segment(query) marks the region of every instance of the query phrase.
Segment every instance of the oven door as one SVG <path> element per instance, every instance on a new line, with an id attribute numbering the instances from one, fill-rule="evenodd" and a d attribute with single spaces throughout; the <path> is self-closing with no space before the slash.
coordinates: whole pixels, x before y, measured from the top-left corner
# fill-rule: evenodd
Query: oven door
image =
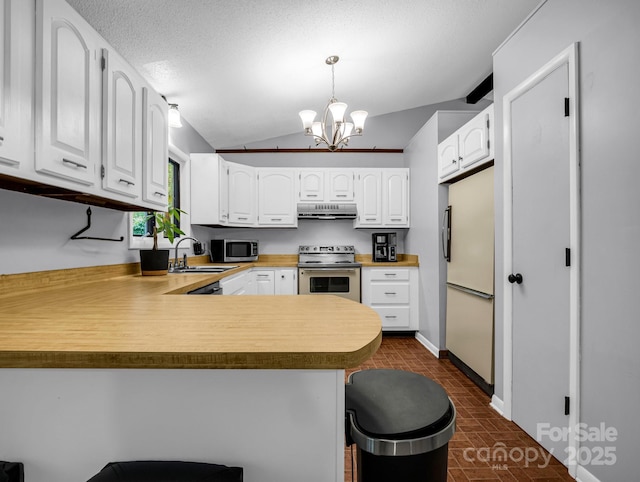
<path id="1" fill-rule="evenodd" d="M 360 302 L 360 267 L 355 268 L 299 268 L 299 295 L 309 294 L 314 295 L 337 295 L 355 301 Z"/>

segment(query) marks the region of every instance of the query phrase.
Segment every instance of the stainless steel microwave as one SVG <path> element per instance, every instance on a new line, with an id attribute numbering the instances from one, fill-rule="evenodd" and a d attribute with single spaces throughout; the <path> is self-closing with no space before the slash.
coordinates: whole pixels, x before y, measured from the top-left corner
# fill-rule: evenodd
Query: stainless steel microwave
<path id="1" fill-rule="evenodd" d="M 210 254 L 211 262 L 245 262 L 256 261 L 258 258 L 258 240 L 240 240 L 218 239 L 214 239 L 210 241 Z"/>

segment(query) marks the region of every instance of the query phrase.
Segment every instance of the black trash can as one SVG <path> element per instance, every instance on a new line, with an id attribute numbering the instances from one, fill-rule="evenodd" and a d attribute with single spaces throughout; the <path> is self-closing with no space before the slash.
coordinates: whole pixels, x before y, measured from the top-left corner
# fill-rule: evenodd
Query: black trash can
<path id="1" fill-rule="evenodd" d="M 12 462 L 0 461 L 0 482 L 24 482 L 24 467 L 22 463 L 16 462 Z"/>
<path id="2" fill-rule="evenodd" d="M 355 443 L 357 447 L 357 482 L 387 482 L 393 480 L 408 482 L 447 482 L 448 443 L 455 431 L 456 410 L 453 404 L 442 387 L 437 383 L 419 374 L 400 370 L 372 369 L 351 373 L 346 386 L 346 428 L 348 445 Z"/>
<path id="3" fill-rule="evenodd" d="M 108 464 L 87 482 L 243 482 L 243 469 L 239 467 L 229 467 L 222 465 L 194 462 L 173 461 L 129 461 L 125 462 L 113 462 Z"/>

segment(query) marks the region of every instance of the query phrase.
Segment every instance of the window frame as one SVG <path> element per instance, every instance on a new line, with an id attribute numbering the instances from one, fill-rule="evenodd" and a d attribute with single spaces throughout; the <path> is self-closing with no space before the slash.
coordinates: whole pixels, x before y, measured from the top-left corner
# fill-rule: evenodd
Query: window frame
<path id="1" fill-rule="evenodd" d="M 186 237 L 191 236 L 190 210 L 190 160 L 188 155 L 169 142 L 168 151 L 168 158 L 178 163 L 179 167 L 179 182 L 178 193 L 180 197 L 180 208 L 186 213 L 182 213 L 180 219 L 180 228 L 185 234 L 179 237 Z M 128 228 L 129 250 L 151 249 L 153 246 L 153 238 L 149 236 L 133 236 L 133 213 L 128 213 Z M 158 247 L 161 249 L 173 249 L 180 238 L 176 238 L 173 245 L 163 236 L 158 237 Z M 179 249 L 190 249 L 190 243 L 183 243 Z"/>

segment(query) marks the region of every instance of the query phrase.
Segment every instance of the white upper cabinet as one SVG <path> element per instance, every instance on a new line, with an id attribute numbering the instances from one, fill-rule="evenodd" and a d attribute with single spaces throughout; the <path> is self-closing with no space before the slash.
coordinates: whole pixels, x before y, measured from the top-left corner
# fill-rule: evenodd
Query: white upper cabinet
<path id="1" fill-rule="evenodd" d="M 190 157 L 191 167 L 190 171 L 191 175 L 190 183 L 191 187 L 191 207 L 190 218 L 192 224 L 209 225 L 225 225 L 228 218 L 228 187 L 227 164 L 219 155 L 206 153 L 193 153 Z"/>
<path id="2" fill-rule="evenodd" d="M 37 0 L 36 18 L 36 171 L 86 185 L 96 184 L 96 170 L 99 165 L 100 149 L 99 117 L 101 106 L 100 77 L 100 37 L 64 0 Z"/>
<path id="3" fill-rule="evenodd" d="M 382 199 L 383 225 L 388 226 L 409 227 L 409 173 L 407 169 L 385 169 L 382 173 Z"/>
<path id="4" fill-rule="evenodd" d="M 166 211 L 168 202 L 168 106 L 165 100 L 153 90 L 143 86 L 142 119 L 142 156 L 143 168 L 142 185 L 143 201 L 157 205 L 157 210 Z"/>
<path id="5" fill-rule="evenodd" d="M 353 202 L 355 197 L 354 182 L 354 172 L 351 170 L 340 169 L 338 170 L 329 170 L 326 174 L 327 178 L 328 192 L 327 202 Z"/>
<path id="6" fill-rule="evenodd" d="M 371 170 L 362 170 L 358 172 L 356 185 L 358 217 L 356 218 L 355 227 L 379 226 L 382 225 L 382 174 L 380 169 L 375 169 Z"/>
<path id="7" fill-rule="evenodd" d="M 229 225 L 241 225 L 250 226 L 256 224 L 256 173 L 254 167 L 228 162 L 228 196 L 229 216 L 228 221 Z"/>
<path id="8" fill-rule="evenodd" d="M 438 149 L 438 158 L 439 178 L 443 179 L 452 175 L 460 169 L 460 163 L 458 139 L 458 134 L 454 133 L 439 144 Z"/>
<path id="9" fill-rule="evenodd" d="M 34 27 L 34 3 L 22 0 L 0 0 L 0 171 L 13 174 L 18 172 L 21 162 L 23 166 L 33 159 L 33 133 L 31 129 L 33 67 Z M 3 169 L 9 166 L 13 169 Z"/>
<path id="10" fill-rule="evenodd" d="M 493 115 L 493 108 L 489 110 L 485 110 L 462 127 L 459 131 L 459 153 L 461 168 L 466 168 L 488 158 L 490 154 L 490 147 L 489 134 L 491 122 Z"/>
<path id="11" fill-rule="evenodd" d="M 142 82 L 121 57 L 108 49 L 103 49 L 103 151 L 103 188 L 135 199 L 141 197 L 142 191 Z"/>
<path id="12" fill-rule="evenodd" d="M 295 227 L 297 223 L 296 200 L 296 173 L 294 169 L 278 168 L 263 168 L 258 170 L 258 225 L 279 226 Z"/>
<path id="13" fill-rule="evenodd" d="M 392 168 L 390 169 L 381 169 L 359 170 L 356 177 L 356 196 L 358 215 L 354 227 L 409 227 L 409 170 L 404 168 Z"/>
<path id="14" fill-rule="evenodd" d="M 299 185 L 300 183 L 299 201 L 325 202 L 325 170 L 310 170 L 304 169 L 299 171 Z"/>
<path id="15" fill-rule="evenodd" d="M 491 161 L 494 157 L 494 130 L 493 126 L 494 108 L 492 104 L 481 112 L 438 145 L 439 182 L 451 181 L 463 175 L 468 171 Z"/>

